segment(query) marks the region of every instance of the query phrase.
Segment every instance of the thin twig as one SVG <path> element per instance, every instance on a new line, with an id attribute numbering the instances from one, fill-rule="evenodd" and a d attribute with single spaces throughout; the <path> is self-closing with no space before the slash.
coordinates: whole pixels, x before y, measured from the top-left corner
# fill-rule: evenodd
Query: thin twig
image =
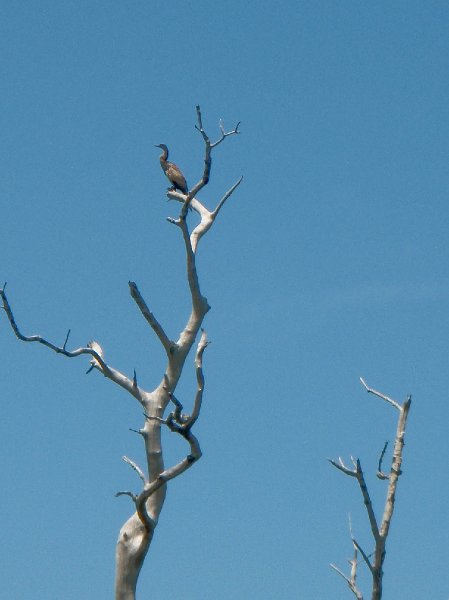
<path id="1" fill-rule="evenodd" d="M 242 175 L 237 182 L 226 192 L 215 209 L 211 214 L 212 214 L 213 219 L 215 219 L 225 202 L 233 193 L 238 186 L 239 186 L 243 179 Z"/>
<path id="2" fill-rule="evenodd" d="M 347 475 L 353 477 L 357 477 L 356 471 L 348 468 L 346 465 L 344 465 L 343 461 L 340 457 L 338 463 L 332 459 L 328 459 L 329 462 L 335 467 Z"/>
<path id="3" fill-rule="evenodd" d="M 388 441 L 386 441 L 383 448 L 379 458 L 378 464 L 377 477 L 382 480 L 390 479 L 389 478 L 389 476 L 382 471 L 382 462 L 388 445 Z"/>
<path id="4" fill-rule="evenodd" d="M 144 483 L 146 482 L 146 478 L 145 475 L 142 470 L 135 462 L 125 455 L 125 456 L 122 457 L 122 460 L 128 464 L 138 475 L 143 482 Z"/>
<path id="5" fill-rule="evenodd" d="M 189 442 L 190 448 L 190 454 L 178 463 L 162 472 L 151 482 L 146 483 L 143 490 L 138 496 L 134 496 L 137 512 L 143 524 L 149 532 L 154 528 L 155 524 L 149 515 L 147 509 L 146 502 L 153 494 L 170 480 L 182 474 L 194 464 L 202 455 L 198 440 L 189 430 L 180 430 L 179 433 Z"/>
<path id="6" fill-rule="evenodd" d="M 202 358 L 204 351 L 209 344 L 205 330 L 202 330 L 202 334 L 198 345 L 195 360 L 197 383 L 197 389 L 193 409 L 190 417 L 188 418 L 183 426 L 187 429 L 190 429 L 196 421 L 198 419 L 201 407 L 204 388 L 204 376 L 202 366 Z"/>

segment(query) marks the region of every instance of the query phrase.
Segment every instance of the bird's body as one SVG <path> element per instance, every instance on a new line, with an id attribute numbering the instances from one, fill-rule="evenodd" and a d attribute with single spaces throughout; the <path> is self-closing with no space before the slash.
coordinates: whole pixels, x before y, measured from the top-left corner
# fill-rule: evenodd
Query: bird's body
<path id="1" fill-rule="evenodd" d="M 188 188 L 186 180 L 180 169 L 173 163 L 167 160 L 169 152 L 167 146 L 164 144 L 160 144 L 155 147 L 160 147 L 163 151 L 160 157 L 160 161 L 161 167 L 167 177 L 175 190 L 179 190 L 183 193 L 187 195 L 188 193 Z"/>

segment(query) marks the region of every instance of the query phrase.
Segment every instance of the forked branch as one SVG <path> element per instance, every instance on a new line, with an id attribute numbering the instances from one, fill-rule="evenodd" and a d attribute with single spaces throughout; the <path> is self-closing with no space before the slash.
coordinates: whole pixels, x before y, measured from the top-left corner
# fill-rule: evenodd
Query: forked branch
<path id="1" fill-rule="evenodd" d="M 199 241 L 203 236 L 212 226 L 219 212 L 228 198 L 233 194 L 244 178 L 240 177 L 238 181 L 225 193 L 214 210 L 210 211 L 196 198 L 192 198 L 190 205 L 200 216 L 200 221 L 193 230 L 190 236 L 192 251 L 196 253 Z M 166 195 L 170 198 L 181 202 L 185 202 L 185 196 L 179 192 L 173 191 L 169 191 Z M 175 219 L 168 218 L 169 222 L 176 223 Z"/>
<path id="2" fill-rule="evenodd" d="M 186 218 L 189 205 L 191 201 L 202 188 L 209 183 L 212 162 L 212 157 L 211 155 L 212 149 L 219 145 L 226 137 L 240 133 L 238 129 L 240 121 L 233 130 L 226 132 L 224 129 L 222 122 L 220 122 L 221 137 L 216 142 L 212 143 L 203 127 L 201 110 L 198 104 L 196 108 L 198 124 L 195 127 L 202 135 L 205 145 L 204 169 L 202 177 L 199 181 L 189 192 L 187 196 L 184 196 L 184 204 L 182 208 L 180 217 L 184 219 Z"/>
<path id="3" fill-rule="evenodd" d="M 115 496 L 126 495 L 132 498 L 135 504 L 137 513 L 146 530 L 151 533 L 156 525 L 155 520 L 148 514 L 147 502 L 152 495 L 170 480 L 182 474 L 201 458 L 202 454 L 198 440 L 193 434 L 191 430 L 199 415 L 204 387 L 204 377 L 202 365 L 202 359 L 204 351 L 208 344 L 206 333 L 203 329 L 197 348 L 195 359 L 195 364 L 197 380 L 197 391 L 191 415 L 183 415 L 182 410 L 182 405 L 168 389 L 168 379 L 164 377 L 164 386 L 175 406 L 175 410 L 169 414 L 166 420 L 161 418 L 145 414 L 148 421 L 156 421 L 165 425 L 173 432 L 178 433 L 189 443 L 190 453 L 178 463 L 160 473 L 157 477 L 150 481 L 146 479 L 141 469 L 127 457 L 122 457 L 138 474 L 144 483 L 142 491 L 137 495 L 129 491 L 118 492 Z"/>
<path id="4" fill-rule="evenodd" d="M 354 554 L 352 559 L 348 560 L 351 568 L 350 576 L 345 575 L 335 564 L 331 563 L 330 566 L 333 569 L 347 582 L 348 586 L 358 600 L 363 600 L 363 596 L 360 590 L 357 585 L 357 568 L 358 564 L 357 549 L 354 544 Z"/>

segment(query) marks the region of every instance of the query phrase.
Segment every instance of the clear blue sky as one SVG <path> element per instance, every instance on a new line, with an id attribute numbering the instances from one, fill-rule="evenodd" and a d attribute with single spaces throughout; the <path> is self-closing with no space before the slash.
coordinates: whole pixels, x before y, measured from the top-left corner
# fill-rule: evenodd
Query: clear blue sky
<path id="1" fill-rule="evenodd" d="M 449 350 L 448 196 L 449 8 L 447 2 L 272 1 L 271 2 L 46 1 L 2 4 L 0 9 L 1 95 L 1 279 L 8 281 L 9 296 L 21 329 L 62 343 L 69 327 L 74 347 L 98 338 L 111 365 L 131 374 L 136 367 L 142 385 L 151 390 L 163 375 L 164 354 L 128 294 L 127 280 L 136 280 L 149 305 L 173 338 L 181 331 L 189 308 L 180 232 L 164 220 L 177 211 L 165 198 L 166 185 L 153 144 L 166 143 L 190 182 L 196 182 L 202 170 L 203 146 L 195 125 L 195 104 L 201 104 L 207 129 L 214 138 L 220 117 L 230 129 L 240 120 L 242 135 L 228 139 L 215 153 L 211 183 L 201 196 L 211 208 L 242 173 L 245 179 L 200 247 L 198 266 L 203 291 L 213 308 L 204 323 L 213 342 L 205 355 L 206 397 L 197 431 L 205 458 L 171 485 L 156 536 L 140 580 L 140 597 L 167 600 L 343 600 L 353 596 L 328 565 L 333 561 L 344 569 L 351 550 L 346 517 L 351 511 L 355 535 L 370 550 L 369 531 L 356 483 L 329 467 L 327 457 L 358 455 L 366 469 L 378 511 L 383 505 L 385 486 L 372 477 L 383 442 L 394 437 L 395 411 L 362 391 L 358 376 L 400 401 L 413 394 L 402 477 L 385 565 L 385 598 L 447 600 L 449 592 L 447 442 Z M 15 340 L 3 314 L 0 324 L 2 523 L 0 572 L 5 598 L 17 600 L 105 599 L 112 598 L 115 542 L 119 528 L 132 511 L 129 499 L 113 497 L 117 489 L 139 489 L 139 480 L 119 459 L 124 453 L 143 464 L 141 441 L 127 429 L 141 426 L 142 414 L 135 401 L 95 372 L 86 377 L 87 359 L 69 360 Z M 194 392 L 194 373 L 189 363 L 177 394 L 187 405 Z M 167 434 L 167 462 L 178 460 L 186 452 L 182 442 Z"/>

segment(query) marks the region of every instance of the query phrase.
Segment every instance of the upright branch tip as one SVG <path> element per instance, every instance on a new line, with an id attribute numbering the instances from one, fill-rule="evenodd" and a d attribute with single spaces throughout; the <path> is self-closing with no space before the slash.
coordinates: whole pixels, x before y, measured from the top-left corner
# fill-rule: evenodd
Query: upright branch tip
<path id="1" fill-rule="evenodd" d="M 66 350 L 66 346 L 70 335 L 71 330 L 69 329 L 66 336 L 63 346 L 63 350 Z"/>

